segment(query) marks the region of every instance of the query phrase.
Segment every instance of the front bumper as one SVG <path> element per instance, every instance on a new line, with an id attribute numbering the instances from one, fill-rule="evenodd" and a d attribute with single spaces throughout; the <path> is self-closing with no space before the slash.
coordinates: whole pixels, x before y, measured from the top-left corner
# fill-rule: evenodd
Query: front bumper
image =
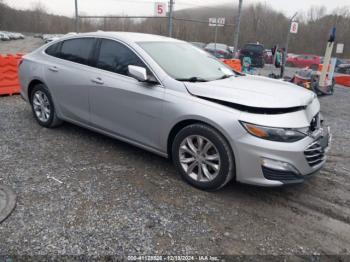
<path id="1" fill-rule="evenodd" d="M 300 183 L 313 174 L 320 170 L 326 161 L 326 154 L 329 148 L 331 139 L 330 129 L 328 128 L 322 128 L 317 132 L 317 136 L 309 136 L 299 141 L 292 143 L 284 143 L 265 140 L 247 134 L 235 143 L 236 147 L 236 180 L 240 182 L 250 184 L 262 186 L 280 186 L 286 184 Z M 284 169 L 279 167 L 275 168 L 272 166 L 264 166 L 264 159 L 268 159 L 277 163 L 283 163 L 291 168 Z"/>

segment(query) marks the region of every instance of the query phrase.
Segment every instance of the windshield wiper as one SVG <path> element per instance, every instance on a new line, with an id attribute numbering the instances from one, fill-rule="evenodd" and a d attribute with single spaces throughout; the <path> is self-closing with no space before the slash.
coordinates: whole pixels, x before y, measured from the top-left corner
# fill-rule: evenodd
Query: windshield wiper
<path id="1" fill-rule="evenodd" d="M 234 74 L 232 75 L 224 75 L 221 77 L 216 80 L 219 80 L 225 79 L 235 76 Z"/>
<path id="2" fill-rule="evenodd" d="M 197 77 L 191 77 L 189 78 L 178 78 L 175 80 L 179 81 L 194 82 L 205 82 L 209 81 L 203 78 Z"/>

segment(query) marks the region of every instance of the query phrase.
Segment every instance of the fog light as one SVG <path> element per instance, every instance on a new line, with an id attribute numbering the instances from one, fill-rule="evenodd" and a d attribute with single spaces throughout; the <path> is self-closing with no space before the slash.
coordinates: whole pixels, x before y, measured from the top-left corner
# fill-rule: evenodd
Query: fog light
<path id="1" fill-rule="evenodd" d="M 270 159 L 266 158 L 262 158 L 261 161 L 262 166 L 266 167 L 267 168 L 275 170 L 282 171 L 292 172 L 296 174 L 299 174 L 299 171 L 292 165 L 286 162 Z"/>

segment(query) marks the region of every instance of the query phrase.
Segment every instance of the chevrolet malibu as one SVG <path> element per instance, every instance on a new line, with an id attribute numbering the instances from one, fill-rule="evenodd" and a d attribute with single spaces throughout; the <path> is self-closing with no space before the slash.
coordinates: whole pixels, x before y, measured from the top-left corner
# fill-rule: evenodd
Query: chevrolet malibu
<path id="1" fill-rule="evenodd" d="M 154 35 L 120 32 L 99 32 L 68 36 L 48 44 L 25 56 L 19 66 L 21 96 L 30 104 L 35 118 L 41 126 L 49 128 L 57 126 L 66 121 L 129 143 L 165 157 L 171 158 L 178 171 L 187 182 L 200 189 L 209 190 L 219 189 L 233 179 L 240 182 L 262 186 L 277 186 L 293 183 L 300 183 L 323 166 L 326 160 L 326 153 L 330 139 L 329 128 L 325 127 L 320 112 L 320 104 L 314 93 L 289 83 L 257 76 L 250 76 L 235 72 L 206 52 L 186 42 Z"/>

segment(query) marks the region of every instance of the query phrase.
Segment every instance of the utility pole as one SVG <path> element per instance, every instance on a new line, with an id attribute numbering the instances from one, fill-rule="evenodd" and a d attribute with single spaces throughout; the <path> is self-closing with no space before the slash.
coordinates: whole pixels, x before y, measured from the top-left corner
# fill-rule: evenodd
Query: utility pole
<path id="1" fill-rule="evenodd" d="M 79 23 L 78 8 L 78 0 L 75 0 L 75 29 L 76 33 L 79 33 Z"/>
<path id="2" fill-rule="evenodd" d="M 298 13 L 296 12 L 291 18 L 289 22 L 288 31 L 286 39 L 285 48 L 284 56 L 282 65 L 280 66 L 282 67 L 281 74 L 281 78 L 283 78 L 286 64 L 288 57 L 289 38 L 290 38 L 291 25 Z"/>
<path id="3" fill-rule="evenodd" d="M 172 37 L 173 31 L 173 10 L 174 0 L 170 0 L 169 6 L 168 23 L 168 33 L 169 37 Z"/>
<path id="4" fill-rule="evenodd" d="M 236 52 L 238 50 L 238 46 L 240 30 L 241 17 L 242 11 L 243 0 L 239 0 L 238 13 L 237 18 L 236 16 L 235 28 L 234 37 L 234 41 L 233 45 Z"/>

